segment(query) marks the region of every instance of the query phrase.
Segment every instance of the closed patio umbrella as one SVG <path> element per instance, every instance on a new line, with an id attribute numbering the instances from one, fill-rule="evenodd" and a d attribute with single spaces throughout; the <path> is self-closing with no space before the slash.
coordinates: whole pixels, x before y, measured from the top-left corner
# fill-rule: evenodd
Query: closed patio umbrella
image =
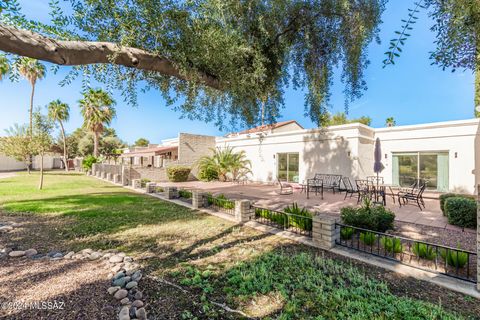
<path id="1" fill-rule="evenodd" d="M 382 157 L 381 147 L 380 140 L 378 137 L 375 142 L 374 159 L 374 171 L 377 175 L 377 189 L 378 191 L 379 173 L 383 171 L 384 167 L 384 166 L 381 161 Z"/>

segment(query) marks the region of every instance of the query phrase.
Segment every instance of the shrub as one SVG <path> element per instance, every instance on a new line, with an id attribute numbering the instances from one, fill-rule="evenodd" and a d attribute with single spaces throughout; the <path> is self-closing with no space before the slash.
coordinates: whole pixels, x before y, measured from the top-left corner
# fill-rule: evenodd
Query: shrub
<path id="1" fill-rule="evenodd" d="M 448 266 L 451 266 L 457 268 L 463 268 L 466 264 L 468 261 L 468 253 L 460 251 L 448 249 L 441 249 L 440 252 L 441 257 L 445 260 Z"/>
<path id="2" fill-rule="evenodd" d="M 295 227 L 300 228 L 300 229 L 309 231 L 312 230 L 312 213 L 310 212 L 304 207 L 300 209 L 297 203 L 293 203 L 291 207 L 287 206 L 284 210 L 285 213 L 288 213 L 293 215 L 286 218 L 288 218 L 289 225 Z M 302 217 L 306 217 L 307 218 L 302 218 Z"/>
<path id="3" fill-rule="evenodd" d="M 192 198 L 192 192 L 187 190 L 182 189 L 180 190 L 179 191 L 179 197 L 183 198 L 188 199 Z"/>
<path id="4" fill-rule="evenodd" d="M 369 246 L 374 244 L 377 238 L 377 237 L 374 233 L 370 232 L 363 232 L 361 233 L 360 234 L 360 239 L 364 244 L 369 245 Z"/>
<path id="5" fill-rule="evenodd" d="M 475 200 L 467 198 L 461 197 L 451 197 L 447 198 L 444 204 L 445 213 L 447 216 L 449 223 L 455 225 L 462 227 L 472 228 L 476 228 L 477 224 L 477 205 Z"/>
<path id="6" fill-rule="evenodd" d="M 155 189 L 156 193 L 160 193 L 164 192 L 164 188 L 163 187 L 157 186 Z"/>
<path id="7" fill-rule="evenodd" d="M 208 166 L 204 166 L 199 168 L 198 176 L 199 180 L 205 181 L 209 181 L 218 180 L 218 173 L 216 169 L 212 167 Z"/>
<path id="8" fill-rule="evenodd" d="M 354 233 L 354 229 L 350 227 L 342 227 L 340 231 L 340 235 L 342 240 L 347 240 L 351 239 Z"/>
<path id="9" fill-rule="evenodd" d="M 219 196 L 214 197 L 210 195 L 207 199 L 208 199 L 208 204 L 210 205 L 214 204 L 219 207 L 226 209 L 234 209 L 235 205 L 231 200 L 227 198 L 224 194 L 217 195 Z"/>
<path id="10" fill-rule="evenodd" d="M 145 188 L 147 183 L 150 182 L 151 182 L 151 180 L 146 178 L 142 178 L 140 182 L 141 184 L 141 188 Z"/>
<path id="11" fill-rule="evenodd" d="M 445 193 L 445 194 L 440 195 L 439 199 L 440 201 L 440 207 L 444 216 L 447 216 L 445 209 L 445 203 L 448 198 L 456 197 L 460 197 L 470 199 L 474 199 L 475 201 L 475 196 L 462 194 L 449 193 Z"/>
<path id="12" fill-rule="evenodd" d="M 415 242 L 412 246 L 412 252 L 418 257 L 430 260 L 434 260 L 436 256 L 433 246 L 430 246 L 423 243 Z"/>
<path id="13" fill-rule="evenodd" d="M 390 210 L 382 206 L 370 206 L 369 203 L 365 203 L 362 207 L 358 208 L 349 207 L 345 207 L 341 209 L 341 216 L 342 220 L 345 224 L 350 225 L 356 227 L 367 229 L 379 232 L 384 232 L 388 230 L 393 228 L 394 218 L 395 220 L 395 214 Z"/>
<path id="14" fill-rule="evenodd" d="M 93 164 L 98 162 L 98 159 L 92 155 L 90 155 L 83 159 L 82 163 L 82 167 L 86 170 L 91 170 L 93 165 Z"/>
<path id="15" fill-rule="evenodd" d="M 167 168 L 167 175 L 170 181 L 175 182 L 183 182 L 187 181 L 191 170 L 189 167 L 181 166 L 172 166 Z"/>
<path id="16" fill-rule="evenodd" d="M 225 148 L 220 148 L 212 149 L 212 156 L 205 156 L 199 159 L 197 165 L 200 173 L 199 177 L 202 181 L 204 179 L 208 181 L 215 179 L 219 179 L 221 181 L 226 181 L 230 178 L 234 181 L 246 176 L 250 173 L 251 162 L 247 159 L 245 151 L 235 152 L 232 147 L 227 147 Z"/>
<path id="17" fill-rule="evenodd" d="M 393 253 L 401 253 L 403 250 L 403 246 L 400 239 L 396 238 L 386 237 L 381 237 L 380 241 L 386 252 Z"/>
<path id="18" fill-rule="evenodd" d="M 285 214 L 277 213 L 277 212 L 266 209 L 261 208 L 257 208 L 256 207 L 255 212 L 256 217 L 261 217 L 269 220 L 279 225 L 280 226 L 285 226 L 286 224 L 286 216 Z"/>

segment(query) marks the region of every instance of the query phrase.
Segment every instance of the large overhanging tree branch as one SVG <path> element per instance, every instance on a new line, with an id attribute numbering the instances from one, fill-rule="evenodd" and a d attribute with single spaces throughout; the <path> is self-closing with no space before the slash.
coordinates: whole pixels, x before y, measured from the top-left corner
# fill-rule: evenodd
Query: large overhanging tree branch
<path id="1" fill-rule="evenodd" d="M 154 71 L 166 76 L 172 76 L 182 80 L 193 80 L 186 77 L 173 62 L 166 58 L 137 48 L 120 46 L 116 44 L 108 42 L 80 41 L 67 41 L 51 39 L 40 34 L 27 30 L 18 29 L 4 24 L 0 24 L 0 50 L 11 53 L 50 62 L 56 64 L 66 66 L 73 66 L 106 63 L 112 63 L 141 70 Z M 219 89 L 219 82 L 215 77 L 208 75 L 199 73 L 198 77 L 198 81 L 212 88 Z"/>

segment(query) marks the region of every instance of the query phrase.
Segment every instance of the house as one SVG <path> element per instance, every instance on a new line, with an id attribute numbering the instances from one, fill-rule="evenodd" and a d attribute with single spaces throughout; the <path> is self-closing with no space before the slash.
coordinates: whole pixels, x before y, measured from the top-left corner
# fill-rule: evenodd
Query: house
<path id="1" fill-rule="evenodd" d="M 26 164 L 23 162 L 7 156 L 3 154 L 0 154 L 0 172 L 19 171 L 26 170 Z M 43 161 L 44 170 L 60 169 L 64 168 L 63 160 L 61 155 L 51 154 L 44 156 Z M 40 163 L 41 159 L 39 156 L 34 156 L 32 163 L 32 170 L 39 170 L 41 165 Z"/>
<path id="2" fill-rule="evenodd" d="M 376 138 L 380 139 L 385 170 L 381 173 L 387 183 L 405 186 L 411 185 L 416 178 L 428 179 L 428 190 L 442 192 L 451 191 L 455 192 L 474 193 L 480 180 L 476 168 L 480 163 L 479 119 L 464 120 L 382 128 L 374 128 L 357 123 L 312 129 L 305 129 L 291 121 L 255 128 L 216 139 L 216 146 L 222 148 L 229 146 L 237 150 L 244 150 L 252 165 L 252 173 L 249 178 L 253 181 L 265 183 L 274 182 L 277 177 L 282 180 L 294 182 L 303 182 L 317 173 L 327 173 L 340 174 L 355 179 L 361 179 L 374 174 L 373 169 L 374 143 Z"/>

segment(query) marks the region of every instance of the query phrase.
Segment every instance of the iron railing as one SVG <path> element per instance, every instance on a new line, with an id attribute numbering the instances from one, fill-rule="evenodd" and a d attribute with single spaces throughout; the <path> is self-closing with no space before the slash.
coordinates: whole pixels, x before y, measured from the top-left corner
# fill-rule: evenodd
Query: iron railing
<path id="1" fill-rule="evenodd" d="M 213 210 L 218 211 L 232 215 L 235 215 L 235 203 L 233 200 L 227 199 L 222 196 L 218 197 L 220 196 L 215 197 L 211 195 L 205 195 L 204 198 L 204 205 L 208 208 Z"/>
<path id="2" fill-rule="evenodd" d="M 433 271 L 453 277 L 475 283 L 478 281 L 477 276 L 477 253 L 475 252 L 407 238 L 342 224 L 336 222 L 336 229 L 340 231 L 340 235 L 336 240 L 336 244 L 359 251 L 395 261 L 424 270 Z"/>
<path id="3" fill-rule="evenodd" d="M 255 221 L 260 223 L 284 230 L 303 235 L 310 237 L 312 237 L 312 233 L 313 219 L 311 216 L 305 216 L 293 214 L 288 213 L 260 207 L 252 206 L 252 210 L 254 210 L 254 217 Z"/>
<path id="4" fill-rule="evenodd" d="M 179 189 L 178 192 L 179 200 L 180 200 L 187 203 L 192 203 L 192 191 L 185 189 Z"/>

